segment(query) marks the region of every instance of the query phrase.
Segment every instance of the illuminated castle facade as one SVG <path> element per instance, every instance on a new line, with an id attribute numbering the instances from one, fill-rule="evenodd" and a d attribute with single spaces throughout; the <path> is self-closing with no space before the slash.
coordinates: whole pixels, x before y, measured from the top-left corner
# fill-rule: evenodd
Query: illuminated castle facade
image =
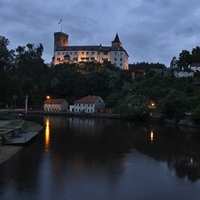
<path id="1" fill-rule="evenodd" d="M 126 51 L 122 46 L 122 43 L 120 42 L 118 34 L 116 34 L 115 39 L 111 42 L 111 46 L 104 46 L 100 45 L 92 46 L 68 46 L 68 35 L 62 32 L 55 32 L 54 35 L 54 56 L 52 59 L 53 64 L 55 65 L 67 62 L 72 63 L 84 62 L 95 61 L 100 62 L 109 61 L 116 66 L 122 69 L 128 69 L 128 57 L 129 57 Z"/>

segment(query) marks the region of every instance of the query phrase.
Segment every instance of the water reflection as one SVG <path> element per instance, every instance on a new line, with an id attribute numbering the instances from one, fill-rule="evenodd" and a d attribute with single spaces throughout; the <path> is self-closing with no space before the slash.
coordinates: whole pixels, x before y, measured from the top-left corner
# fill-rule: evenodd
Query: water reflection
<path id="1" fill-rule="evenodd" d="M 153 130 L 151 130 L 150 135 L 151 147 L 153 145 L 154 135 Z"/>
<path id="2" fill-rule="evenodd" d="M 44 118 L 45 122 L 45 149 L 47 152 L 49 148 L 50 138 L 50 122 L 49 117 L 46 117 Z"/>
<path id="3" fill-rule="evenodd" d="M 186 128 L 182 129 L 178 127 L 170 125 L 162 125 L 151 123 L 134 123 L 120 120 L 55 117 L 44 117 L 32 116 L 30 120 L 40 123 L 44 126 L 44 130 L 40 132 L 40 136 L 30 145 L 26 147 L 7 162 L 0 165 L 0 198 L 9 196 L 9 199 L 26 199 L 30 196 L 34 199 L 67 199 L 67 197 L 73 197 L 70 199 L 81 199 L 77 197 L 86 195 L 85 199 L 95 199 L 95 193 L 102 196 L 98 199 L 133 199 L 134 194 L 140 195 L 144 193 L 144 198 L 139 199 L 151 199 L 149 195 L 153 195 L 162 190 L 156 189 L 160 187 L 166 190 L 171 187 L 171 191 L 185 191 L 181 188 L 185 183 L 179 187 L 175 187 L 181 182 L 175 183 L 174 178 L 175 176 L 190 180 L 189 183 L 197 181 L 200 177 L 200 139 L 198 130 Z M 8 195 L 8 190 L 15 191 Z"/>

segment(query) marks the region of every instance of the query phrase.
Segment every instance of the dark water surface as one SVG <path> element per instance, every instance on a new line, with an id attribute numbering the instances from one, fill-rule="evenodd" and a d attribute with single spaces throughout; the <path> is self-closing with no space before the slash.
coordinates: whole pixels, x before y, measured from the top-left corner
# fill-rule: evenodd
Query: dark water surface
<path id="1" fill-rule="evenodd" d="M 62 200 L 66 199 L 105 200 L 117 200 L 126 199 L 147 200 L 145 199 L 160 200 L 196 200 L 200 199 L 200 134 L 199 130 L 186 127 L 178 127 L 170 125 L 162 125 L 151 123 L 135 123 L 128 121 L 101 119 L 92 119 L 57 117 L 29 116 L 28 120 L 34 121 L 44 126 L 44 128 L 31 143 L 22 148 L 17 154 L 7 161 L 0 165 L 0 200 Z"/>

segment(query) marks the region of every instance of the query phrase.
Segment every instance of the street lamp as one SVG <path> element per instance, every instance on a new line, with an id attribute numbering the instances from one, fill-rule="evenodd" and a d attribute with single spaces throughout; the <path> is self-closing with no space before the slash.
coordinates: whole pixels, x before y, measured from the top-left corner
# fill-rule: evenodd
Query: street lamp
<path id="1" fill-rule="evenodd" d="M 50 109 L 49 107 L 48 111 L 52 111 L 50 110 L 51 108 L 51 101 L 50 103 Z M 45 97 L 48 99 L 50 99 L 50 96 Z"/>

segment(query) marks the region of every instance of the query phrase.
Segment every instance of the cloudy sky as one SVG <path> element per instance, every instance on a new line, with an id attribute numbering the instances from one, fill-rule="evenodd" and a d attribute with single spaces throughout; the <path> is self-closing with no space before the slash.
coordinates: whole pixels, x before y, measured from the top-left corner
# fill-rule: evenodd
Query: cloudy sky
<path id="1" fill-rule="evenodd" d="M 38 44 L 41 43 L 44 47 L 43 59 L 45 60 L 45 63 L 50 63 L 53 55 L 53 46 L 54 32 L 61 31 L 61 24 L 57 24 L 62 18 L 62 31 L 69 35 L 69 45 L 97 45 L 101 44 L 109 47 L 117 32 L 124 48 L 129 53 L 129 63 L 144 62 L 162 63 L 169 67 L 171 59 L 175 56 L 178 58 L 182 50 L 186 50 L 190 51 L 197 46 L 200 46 L 200 0 L 105 0 L 47 0 L 0 0 L 0 35 L 6 37 L 10 42 L 9 49 L 14 49 L 20 46 L 24 46 L 28 43 Z"/>

